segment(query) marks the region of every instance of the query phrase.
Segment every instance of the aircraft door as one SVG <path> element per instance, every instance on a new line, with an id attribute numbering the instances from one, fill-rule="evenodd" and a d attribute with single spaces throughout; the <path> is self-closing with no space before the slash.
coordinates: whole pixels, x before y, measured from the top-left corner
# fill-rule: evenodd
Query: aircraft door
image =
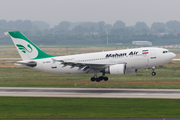
<path id="1" fill-rule="evenodd" d="M 153 50 L 150 50 L 150 59 L 156 59 L 156 54 L 155 50 L 151 49 Z"/>
<path id="2" fill-rule="evenodd" d="M 147 69 L 148 68 L 149 62 L 149 54 L 146 54 L 146 60 L 147 58 L 146 64 Z"/>
<path id="3" fill-rule="evenodd" d="M 52 69 L 57 68 L 57 64 L 53 63 L 52 65 L 51 63 L 51 67 Z"/>
<path id="4" fill-rule="evenodd" d="M 149 60 L 149 66 L 151 66 L 155 64 L 156 60 L 156 52 L 153 48 L 151 51 L 150 49 Z"/>
<path id="5" fill-rule="evenodd" d="M 51 67 L 52 69 L 56 69 L 58 64 L 58 62 L 52 61 Z"/>

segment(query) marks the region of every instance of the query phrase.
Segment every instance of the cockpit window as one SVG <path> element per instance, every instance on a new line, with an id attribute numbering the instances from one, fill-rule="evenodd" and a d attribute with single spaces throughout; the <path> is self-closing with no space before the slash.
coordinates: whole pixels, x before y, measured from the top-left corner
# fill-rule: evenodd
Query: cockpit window
<path id="1" fill-rule="evenodd" d="M 167 53 L 171 51 L 169 51 L 163 51 L 163 53 Z"/>

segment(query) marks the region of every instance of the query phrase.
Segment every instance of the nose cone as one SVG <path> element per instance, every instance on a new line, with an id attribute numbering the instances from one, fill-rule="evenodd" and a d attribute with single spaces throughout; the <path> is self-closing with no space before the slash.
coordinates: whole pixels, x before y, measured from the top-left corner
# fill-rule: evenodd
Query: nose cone
<path id="1" fill-rule="evenodd" d="M 171 52 L 172 56 L 172 59 L 176 57 L 176 54 L 172 53 Z"/>
<path id="2" fill-rule="evenodd" d="M 172 59 L 176 57 L 176 54 L 172 52 L 170 52 L 170 54 L 168 56 L 169 61 L 173 60 Z"/>

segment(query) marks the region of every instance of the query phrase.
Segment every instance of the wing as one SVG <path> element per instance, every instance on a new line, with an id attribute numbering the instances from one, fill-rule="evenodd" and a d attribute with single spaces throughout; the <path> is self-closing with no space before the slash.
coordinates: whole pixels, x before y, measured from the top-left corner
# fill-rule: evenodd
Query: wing
<path id="1" fill-rule="evenodd" d="M 62 65 L 63 63 L 63 67 L 70 66 L 71 66 L 71 69 L 75 67 L 76 67 L 80 68 L 77 70 L 81 70 L 82 69 L 85 73 L 89 73 L 91 70 L 96 71 L 102 71 L 109 66 L 117 64 L 117 63 L 89 63 L 85 62 L 86 63 L 82 62 L 78 62 L 70 61 L 60 60 L 56 60 L 52 58 L 52 59 L 54 63 L 57 62 L 61 62 Z M 118 63 L 119 64 L 127 64 L 124 62 L 120 62 L 122 63 Z"/>

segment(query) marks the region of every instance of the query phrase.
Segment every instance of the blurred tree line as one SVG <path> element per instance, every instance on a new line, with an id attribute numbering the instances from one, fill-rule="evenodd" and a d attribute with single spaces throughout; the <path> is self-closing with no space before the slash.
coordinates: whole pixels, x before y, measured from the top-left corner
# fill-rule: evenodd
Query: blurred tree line
<path id="1" fill-rule="evenodd" d="M 47 23 L 42 21 L 37 21 L 23 20 L 25 21 L 20 20 L 12 21 L 0 20 L 0 43 L 1 45 L 5 45 L 12 44 L 12 42 L 9 37 L 4 35 L 4 32 L 11 31 L 16 31 L 16 30 L 20 31 L 34 42 L 35 44 L 40 45 L 105 45 L 107 40 L 107 34 L 108 36 L 109 43 L 114 43 L 131 44 L 133 40 L 134 41 L 150 41 L 155 45 L 156 45 L 179 44 L 180 36 L 180 21 L 169 21 L 165 23 L 159 22 L 154 22 L 149 28 L 145 22 L 138 22 L 133 26 L 126 26 L 125 22 L 118 20 L 112 25 L 111 24 L 107 24 L 103 21 L 95 22 L 76 22 L 74 23 L 66 21 L 63 21 L 53 27 L 49 27 L 51 26 Z"/>

